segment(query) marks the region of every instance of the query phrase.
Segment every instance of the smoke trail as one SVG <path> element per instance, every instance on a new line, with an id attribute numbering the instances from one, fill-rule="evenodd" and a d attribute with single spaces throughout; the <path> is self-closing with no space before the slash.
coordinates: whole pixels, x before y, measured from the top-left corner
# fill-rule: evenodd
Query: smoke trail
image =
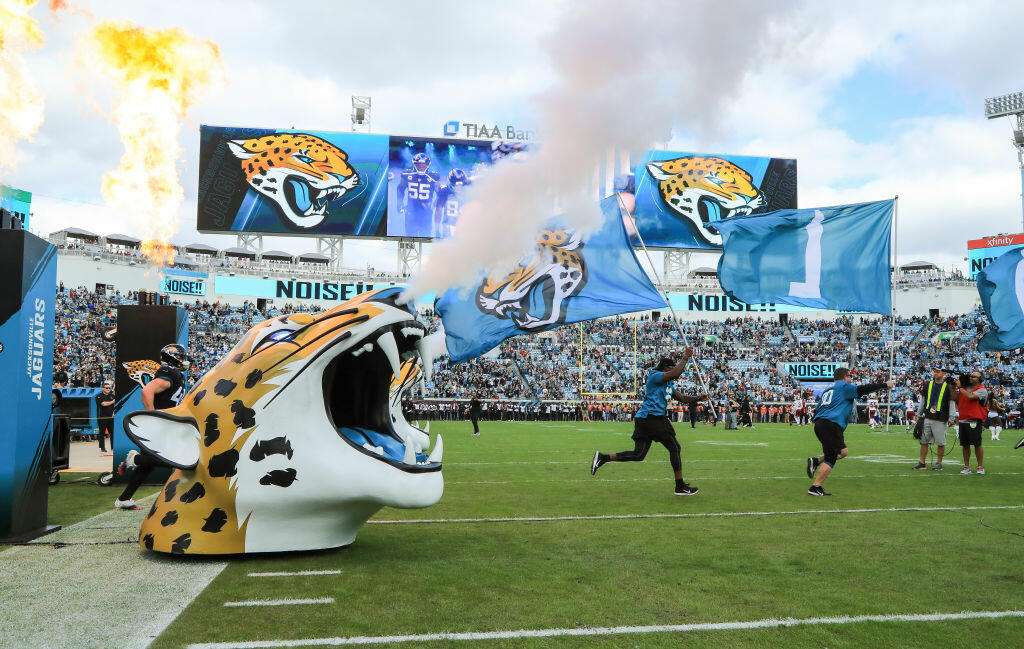
<path id="1" fill-rule="evenodd" d="M 572 3 L 545 44 L 554 73 L 554 87 L 534 98 L 540 145 L 526 160 L 501 162 L 470 187 L 454 238 L 435 242 L 420 274 L 412 280 L 408 297 L 470 285 L 479 280 L 482 271 L 500 272 L 513 267 L 525 250 L 532 250 L 538 228 L 553 215 L 556 202 L 566 225 L 586 231 L 600 224 L 600 216 L 592 179 L 603 155 L 611 148 L 637 152 L 671 139 L 673 125 L 695 132 L 713 136 L 723 108 L 748 71 L 764 63 L 782 20 L 795 4 L 777 0 L 733 2 L 717 0 L 655 0 L 642 3 L 624 3 L 612 0 Z"/>
<path id="2" fill-rule="evenodd" d="M 186 114 L 207 87 L 223 78 L 223 69 L 218 47 L 211 42 L 195 38 L 178 28 L 148 29 L 125 22 L 106 21 L 96 25 L 83 37 L 83 62 L 112 81 L 115 91 L 111 118 L 117 127 L 125 150 L 118 167 L 103 176 L 102 193 L 106 201 L 121 212 L 135 217 L 144 236 L 142 252 L 157 264 L 173 262 L 173 250 L 168 242 L 178 229 L 177 211 L 184 198 L 176 163 L 183 153 L 178 138 Z"/>
<path id="3" fill-rule="evenodd" d="M 35 50 L 44 44 L 44 36 L 37 22 L 28 15 L 37 0 L 0 0 L 0 176 L 14 169 L 17 154 L 16 145 L 19 140 L 30 140 L 42 124 L 44 117 L 44 104 L 43 97 L 30 78 L 22 56 L 24 52 Z"/>

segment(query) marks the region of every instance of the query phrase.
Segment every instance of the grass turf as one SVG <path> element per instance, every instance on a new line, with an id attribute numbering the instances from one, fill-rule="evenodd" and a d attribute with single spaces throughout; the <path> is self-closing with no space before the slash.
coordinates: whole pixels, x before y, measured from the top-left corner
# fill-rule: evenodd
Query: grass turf
<path id="1" fill-rule="evenodd" d="M 47 524 L 67 526 L 111 509 L 114 501 L 122 491 L 124 485 L 115 485 L 103 487 L 96 484 L 99 473 L 62 472 L 60 482 L 50 487 L 48 493 Z M 156 486 L 144 485 L 135 493 L 137 499 L 146 497 L 160 489 Z"/>
<path id="2" fill-rule="evenodd" d="M 156 648 L 182 647 L 192 643 L 479 631 L 751 621 L 765 618 L 1024 610 L 1024 509 L 993 509 L 687 518 L 639 518 L 503 523 L 368 524 L 352 547 L 336 551 L 235 559 L 152 645 Z M 609 463 L 591 478 L 588 467 L 595 448 L 608 452 L 631 448 L 631 423 L 482 423 L 483 436 L 471 437 L 468 423 L 433 424 L 445 438 L 445 495 L 439 504 L 425 510 L 382 510 L 373 520 L 815 511 L 837 509 L 1024 505 L 1024 452 L 1011 450 L 1018 436 L 1007 430 L 1002 442 L 985 442 L 987 476 L 959 476 L 960 449 L 956 449 L 942 472 L 911 470 L 919 448 L 909 435 L 869 433 L 866 426 L 851 426 L 846 435 L 851 457 L 840 462 L 826 485 L 833 498 L 808 497 L 804 459 L 819 449 L 811 429 L 764 424 L 755 430 L 725 431 L 720 427 L 675 425 L 683 448 L 684 476 L 702 490 L 695 498 L 674 497 L 666 451 L 655 444 L 644 463 Z M 1024 635 L 1024 618 L 962 621 L 865 623 L 755 630 L 414 643 L 418 647 L 492 646 L 507 647 L 853 647 L 1016 646 Z M 225 608 L 226 601 L 334 597 L 331 605 Z M 250 578 L 248 572 L 340 570 L 339 575 Z"/>

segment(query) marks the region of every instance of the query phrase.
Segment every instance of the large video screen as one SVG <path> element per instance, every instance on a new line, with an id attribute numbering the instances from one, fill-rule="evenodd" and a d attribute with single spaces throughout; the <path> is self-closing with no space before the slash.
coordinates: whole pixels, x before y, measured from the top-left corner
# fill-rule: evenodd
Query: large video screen
<path id="1" fill-rule="evenodd" d="M 625 179 L 618 188 L 633 194 L 636 227 L 646 246 L 656 248 L 721 249 L 722 239 L 714 226 L 715 222 L 736 216 L 797 208 L 797 160 L 733 155 L 716 155 L 686 152 L 648 151 L 637 166 L 633 178 Z"/>
<path id="2" fill-rule="evenodd" d="M 388 136 L 354 133 L 201 126 L 197 229 L 201 232 L 247 232 L 271 234 L 386 236 Z"/>
<path id="3" fill-rule="evenodd" d="M 990 263 L 1006 252 L 1024 247 L 1024 234 L 1014 234 L 1012 235 L 1001 235 L 968 241 L 968 254 L 970 267 L 969 276 L 971 280 L 975 280 L 978 273 Z"/>
<path id="4" fill-rule="evenodd" d="M 519 142 L 391 137 L 389 150 L 387 235 L 391 237 L 414 238 L 448 238 L 454 233 L 466 188 L 500 160 L 527 154 L 527 145 Z"/>

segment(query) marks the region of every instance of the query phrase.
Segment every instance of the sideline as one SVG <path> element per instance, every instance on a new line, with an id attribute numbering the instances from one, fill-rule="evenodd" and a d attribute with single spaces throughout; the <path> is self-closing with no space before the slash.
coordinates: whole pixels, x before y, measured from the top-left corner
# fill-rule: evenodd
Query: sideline
<path id="1" fill-rule="evenodd" d="M 111 647 L 144 649 L 187 607 L 226 566 L 227 562 L 196 558 L 167 557 L 143 550 L 137 543 L 139 527 L 147 512 L 149 503 L 158 496 L 159 492 L 138 500 L 148 506 L 136 511 L 108 511 L 41 538 L 38 543 L 11 547 L 0 553 L 0 617 L 3 621 L 3 630 L 0 634 L 0 647 L 14 649 L 36 647 L 79 649 L 83 647 Z M 57 542 L 70 544 L 59 549 L 49 544 Z"/>
<path id="2" fill-rule="evenodd" d="M 470 518 L 452 519 L 409 519 L 369 520 L 366 524 L 434 524 L 459 523 L 551 522 L 603 520 L 660 519 L 720 518 L 739 517 L 758 517 L 792 515 L 849 514 L 908 512 L 933 512 L 989 510 L 1015 510 L 1024 509 L 1024 505 L 998 505 L 992 506 L 922 507 L 844 509 L 820 510 L 759 511 L 739 512 L 676 513 L 575 516 L 527 517 Z"/>
<path id="3" fill-rule="evenodd" d="M 841 616 L 797 619 L 791 618 L 773 618 L 745 621 L 664 625 L 530 629 L 505 631 L 416 634 L 387 636 L 365 636 L 236 642 L 200 643 L 188 645 L 188 649 L 274 649 L 284 647 L 313 647 L 444 641 L 470 641 L 575 636 L 603 636 L 614 635 L 742 630 L 819 625 L 837 625 L 870 622 L 936 622 L 958 620 L 1024 617 L 1024 610 L 947 613 Z"/>

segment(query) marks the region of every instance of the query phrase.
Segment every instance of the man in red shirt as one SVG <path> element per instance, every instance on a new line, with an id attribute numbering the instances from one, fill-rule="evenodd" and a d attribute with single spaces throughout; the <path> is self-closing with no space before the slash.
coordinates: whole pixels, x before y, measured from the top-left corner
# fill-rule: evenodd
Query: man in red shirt
<path id="1" fill-rule="evenodd" d="M 970 474 L 970 464 L 971 446 L 975 448 L 978 475 L 984 475 L 982 441 L 982 430 L 987 419 L 988 411 L 988 390 L 981 385 L 981 373 L 973 370 L 969 375 L 969 385 L 959 387 L 958 396 L 959 430 L 959 440 L 962 447 L 964 465 L 960 473 L 965 476 Z"/>

